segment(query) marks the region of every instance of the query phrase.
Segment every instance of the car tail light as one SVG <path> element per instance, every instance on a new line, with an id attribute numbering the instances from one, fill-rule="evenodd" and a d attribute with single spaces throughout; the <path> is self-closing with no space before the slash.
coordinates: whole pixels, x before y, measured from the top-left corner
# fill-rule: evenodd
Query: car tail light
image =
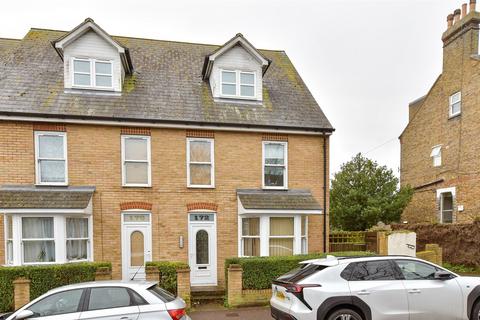
<path id="1" fill-rule="evenodd" d="M 286 291 L 295 294 L 299 294 L 303 293 L 303 289 L 306 288 L 317 287 L 321 287 L 321 285 L 317 284 L 287 284 L 286 286 L 285 284 Z"/>
<path id="2" fill-rule="evenodd" d="M 171 310 L 167 310 L 172 319 L 173 320 L 180 320 L 186 316 L 186 314 L 185 309 L 173 309 Z"/>

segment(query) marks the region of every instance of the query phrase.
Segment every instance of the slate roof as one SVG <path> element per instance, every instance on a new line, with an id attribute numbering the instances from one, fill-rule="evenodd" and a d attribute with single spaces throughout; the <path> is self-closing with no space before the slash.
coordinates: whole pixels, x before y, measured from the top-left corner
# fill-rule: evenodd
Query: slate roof
<path id="1" fill-rule="evenodd" d="M 258 209 L 262 210 L 266 209 L 279 210 L 322 210 L 321 206 L 313 196 L 310 190 L 303 190 L 295 189 L 282 191 L 272 190 L 244 189 L 237 189 L 237 194 L 242 204 L 245 209 Z"/>
<path id="2" fill-rule="evenodd" d="M 17 186 L 5 185 L 0 187 L 0 208 L 5 209 L 83 209 L 87 207 L 93 194 L 95 187 L 50 187 L 28 186 Z"/>
<path id="3" fill-rule="evenodd" d="M 53 47 L 51 42 L 63 36 L 66 32 L 41 29 L 31 29 L 14 50 L 0 58 L 0 114 L 83 119 L 130 121 L 161 122 L 180 124 L 188 124 L 261 127 L 321 131 L 334 129 L 316 102 L 284 51 L 260 50 L 262 54 L 272 62 L 264 77 L 263 105 L 236 103 L 214 102 L 208 82 L 202 80 L 202 70 L 205 57 L 220 46 L 122 37 L 112 37 L 117 41 L 129 49 L 135 71 L 125 79 L 124 90 L 121 96 L 65 93 L 63 85 L 63 62 Z"/>
<path id="4" fill-rule="evenodd" d="M 1 58 L 1 57 L 7 55 L 8 51 L 12 50 L 13 49 L 19 44 L 21 40 L 17 39 L 0 38 L 0 60 Z"/>

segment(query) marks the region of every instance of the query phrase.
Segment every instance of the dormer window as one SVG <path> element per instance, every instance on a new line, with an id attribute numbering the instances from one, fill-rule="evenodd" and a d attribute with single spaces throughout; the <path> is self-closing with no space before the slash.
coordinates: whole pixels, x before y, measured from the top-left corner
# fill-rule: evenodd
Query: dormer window
<path id="1" fill-rule="evenodd" d="M 72 70 L 73 78 L 73 85 L 76 87 L 84 87 L 104 89 L 112 89 L 113 79 L 112 61 L 107 61 L 92 59 L 85 59 L 73 58 L 73 72 Z"/>
<path id="2" fill-rule="evenodd" d="M 255 73 L 251 72 L 236 71 L 222 70 L 221 83 L 222 96 L 230 97 L 247 98 L 255 98 Z"/>

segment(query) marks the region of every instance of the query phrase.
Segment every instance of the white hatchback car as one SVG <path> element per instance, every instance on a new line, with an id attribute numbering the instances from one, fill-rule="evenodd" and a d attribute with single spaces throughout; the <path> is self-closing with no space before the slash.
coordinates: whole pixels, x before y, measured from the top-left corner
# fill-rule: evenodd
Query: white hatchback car
<path id="1" fill-rule="evenodd" d="M 148 282 L 130 281 L 126 282 L 118 281 L 101 281 L 75 284 L 61 287 L 51 290 L 22 307 L 11 315 L 4 315 L 3 319 L 10 320 L 32 319 L 43 320 L 66 320 L 89 319 L 116 320 L 190 320 L 185 311 L 186 305 L 182 298 L 177 298 L 161 288 L 154 282 Z"/>
<path id="2" fill-rule="evenodd" d="M 278 278 L 272 285 L 271 312 L 274 319 L 281 320 L 433 320 L 480 319 L 480 278 L 460 276 L 434 264 L 415 258 L 403 256 L 387 256 L 338 258 L 330 256 L 324 259 L 310 260 L 301 263 L 301 267 Z"/>

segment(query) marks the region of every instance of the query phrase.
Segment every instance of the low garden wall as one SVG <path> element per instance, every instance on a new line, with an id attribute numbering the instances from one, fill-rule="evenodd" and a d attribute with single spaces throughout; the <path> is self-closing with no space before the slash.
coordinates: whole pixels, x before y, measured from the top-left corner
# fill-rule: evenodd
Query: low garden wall
<path id="1" fill-rule="evenodd" d="M 185 300 L 188 308 L 191 306 L 190 270 L 189 265 L 183 262 L 177 262 L 160 261 L 156 262 L 146 262 L 146 278 L 150 281 L 159 281 L 159 286 L 175 295 L 180 297 Z"/>
<path id="2" fill-rule="evenodd" d="M 61 286 L 76 283 L 90 281 L 111 279 L 111 263 L 91 262 L 93 263 L 76 263 L 56 265 L 30 266 L 0 267 L 0 313 L 12 311 L 52 289 Z"/>
<path id="3" fill-rule="evenodd" d="M 443 261 L 453 264 L 480 267 L 480 221 L 466 224 L 433 224 L 429 223 L 415 224 L 407 224 L 391 225 L 396 230 L 404 229 L 416 232 L 417 242 L 417 251 L 421 251 L 425 250 L 426 245 L 433 243 L 438 244 L 443 250 Z"/>

